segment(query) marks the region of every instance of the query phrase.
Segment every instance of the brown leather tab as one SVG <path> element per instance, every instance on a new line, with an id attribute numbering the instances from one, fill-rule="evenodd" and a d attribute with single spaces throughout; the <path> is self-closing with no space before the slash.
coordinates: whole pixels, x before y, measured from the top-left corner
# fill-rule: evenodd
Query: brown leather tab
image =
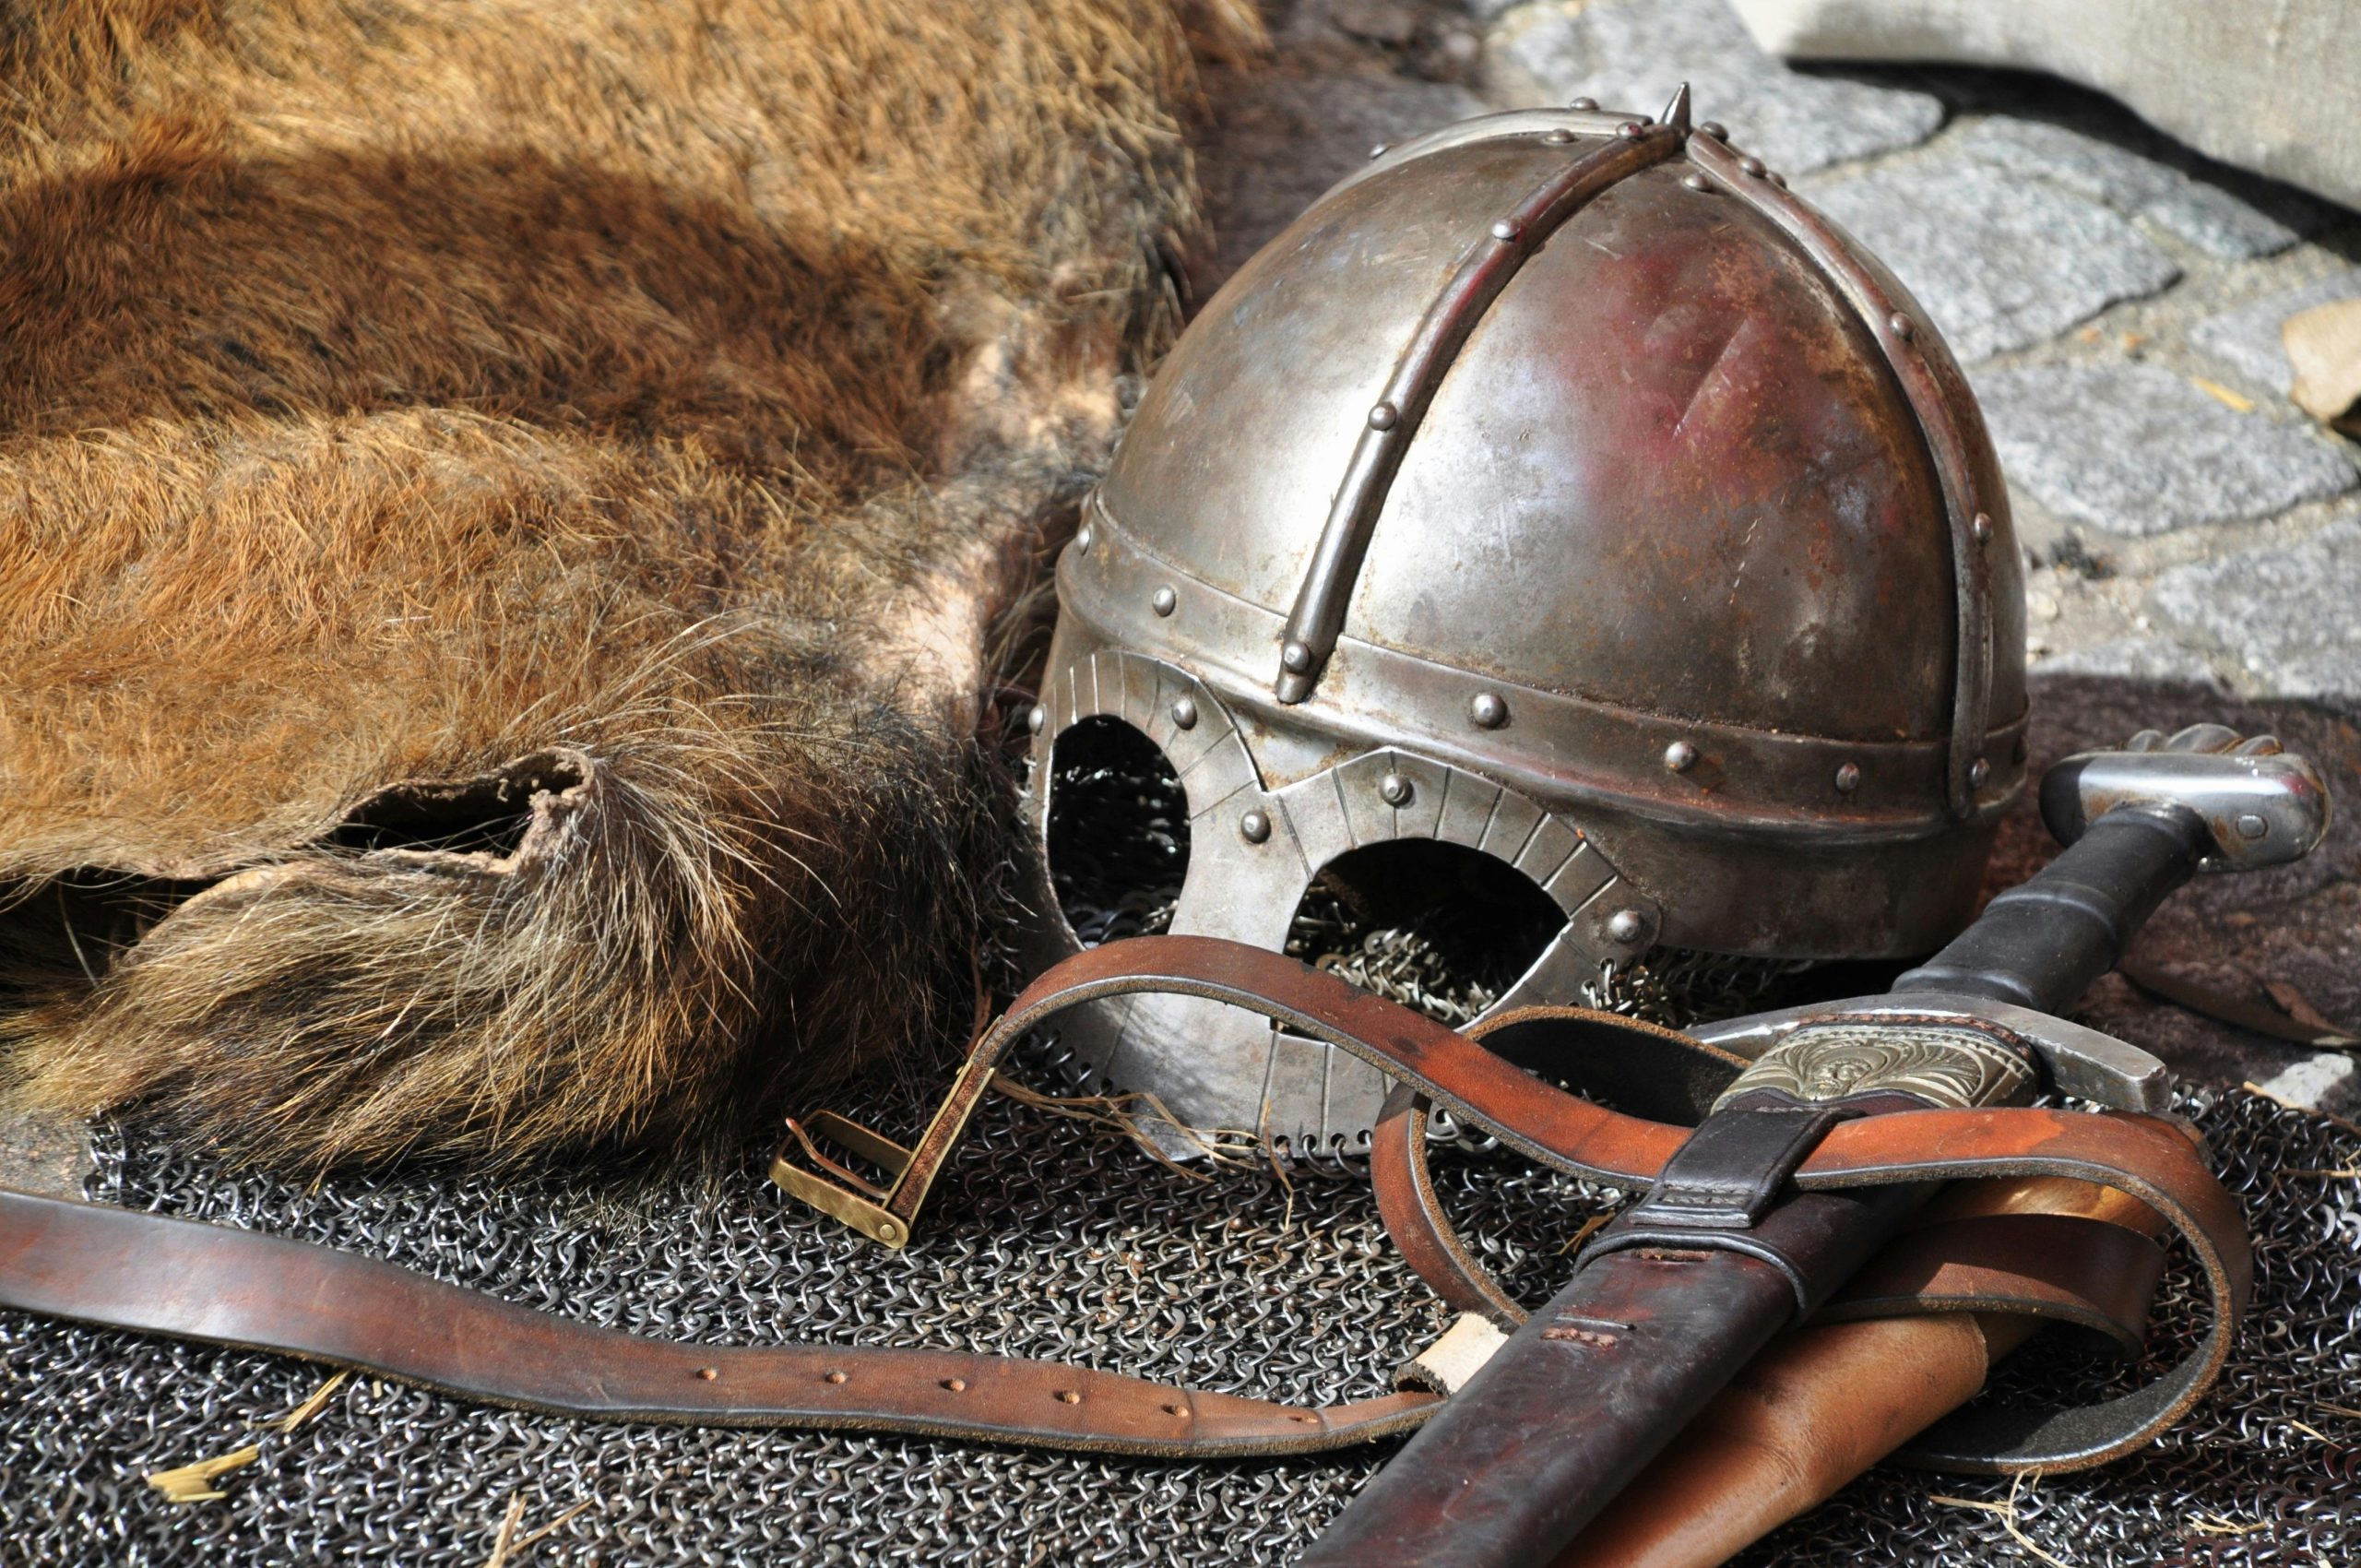
<path id="1" fill-rule="evenodd" d="M 2106 1336 L 2130 1355 L 2143 1343 L 2149 1303 L 2165 1267 L 2165 1254 L 2150 1239 L 2116 1224 L 2068 1215 L 1996 1214 L 1938 1221 L 1898 1237 L 1821 1311 L 1816 1321 L 1834 1322 L 1949 1312 L 2022 1313 L 2071 1323 Z"/>

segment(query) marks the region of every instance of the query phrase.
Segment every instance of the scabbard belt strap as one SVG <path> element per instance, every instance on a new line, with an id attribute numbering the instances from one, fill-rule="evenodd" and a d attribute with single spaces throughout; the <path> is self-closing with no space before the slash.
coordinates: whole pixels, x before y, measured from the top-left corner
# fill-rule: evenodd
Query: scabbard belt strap
<path id="1" fill-rule="evenodd" d="M 299 1241 L 163 1217 L 0 1191 L 0 1306 L 346 1365 L 491 1404 L 583 1417 L 707 1425 L 889 1431 L 1037 1446 L 1178 1457 L 1285 1455 L 1354 1444 L 1415 1427 L 1439 1400 L 1416 1390 L 1316 1410 L 1194 1391 L 1053 1363 L 948 1352 L 794 1345 L 719 1348 L 648 1340 L 526 1309 L 386 1264 Z M 1686 1128 L 1615 1112 L 1573 1095 L 1441 1024 L 1273 953 L 1210 938 L 1160 937 L 1108 944 L 1058 965 L 1029 987 L 976 1045 L 950 1096 L 914 1149 L 902 1150 L 898 1181 L 859 1199 L 907 1237 L 931 1182 L 1010 1044 L 1069 1006 L 1109 995 L 1165 991 L 1236 1004 L 1361 1057 L 1504 1145 L 1550 1168 L 1625 1187 L 1646 1187 L 1687 1135 Z M 2142 1199 L 2180 1230 L 2209 1282 L 2215 1320 L 2199 1352 L 2153 1385 L 2083 1412 L 2040 1416 L 2004 1411 L 1921 1446 L 1920 1458 L 1964 1467 L 2089 1465 L 2130 1450 L 2171 1420 L 2217 1372 L 2248 1292 L 2248 1260 L 2236 1209 L 2179 1131 L 2153 1118 L 2035 1111 L 1928 1111 L 1866 1117 L 1833 1129 L 1794 1174 L 1806 1189 L 1982 1177 L 2064 1176 L 2118 1188 Z M 1411 1262 L 1450 1300 L 1464 1292 L 1436 1253 L 1465 1253 L 1436 1208 L 1433 1223 L 1397 1229 Z M 1496 1283 L 1472 1266 L 1464 1275 L 1489 1316 L 1515 1312 Z M 2042 1287 L 2073 1296 L 2070 1279 Z"/>

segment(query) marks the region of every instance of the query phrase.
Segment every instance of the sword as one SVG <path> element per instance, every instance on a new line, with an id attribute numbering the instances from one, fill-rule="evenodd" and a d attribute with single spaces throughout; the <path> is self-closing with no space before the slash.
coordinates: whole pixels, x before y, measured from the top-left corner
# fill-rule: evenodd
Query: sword
<path id="1" fill-rule="evenodd" d="M 2028 882 L 1998 895 L 1964 934 L 1880 997 L 1819 1004 L 1714 1028 L 1721 1043 L 1772 1042 L 1722 1095 L 1643 1197 L 1592 1240 L 1566 1289 L 1522 1326 L 1370 1482 L 1300 1561 L 1305 1568 L 1386 1564 L 1513 1568 L 1548 1562 L 1777 1334 L 1809 1315 L 1892 1235 L 1938 1182 L 1848 1192 L 1798 1192 L 1788 1179 L 1832 1127 L 1853 1117 L 2023 1103 L 2047 1088 L 2137 1110 L 2163 1110 L 2169 1086 L 2162 1064 L 2120 1042 L 2053 1018 L 2110 968 L 2156 906 L 2199 870 L 2254 870 L 2300 860 L 2325 835 L 2331 808 L 2319 772 L 2272 740 L 2201 724 L 2169 737 L 2145 731 L 2125 749 L 2072 756 L 2044 778 L 2040 805 L 2063 851 Z"/>

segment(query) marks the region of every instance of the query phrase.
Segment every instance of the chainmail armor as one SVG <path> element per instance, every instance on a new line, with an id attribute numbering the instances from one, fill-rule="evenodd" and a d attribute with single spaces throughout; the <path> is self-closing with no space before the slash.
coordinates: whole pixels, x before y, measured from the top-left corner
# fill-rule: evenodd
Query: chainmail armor
<path id="1" fill-rule="evenodd" d="M 1288 1561 L 1391 1450 L 1283 1462 L 1155 1463 L 1026 1453 L 904 1438 L 598 1425 L 483 1408 L 392 1384 L 354 1378 L 292 1435 L 252 1431 L 246 1422 L 287 1412 L 321 1382 L 319 1371 L 278 1356 L 190 1346 L 1 1313 L 0 1554 L 8 1564 L 483 1563 L 512 1498 L 524 1498 L 520 1536 L 589 1501 L 523 1559 L 546 1563 L 1264 1564 Z M 757 1150 L 716 1183 L 676 1178 L 627 1190 L 594 1177 L 504 1184 L 414 1175 L 305 1189 L 174 1156 L 134 1127 L 102 1126 L 92 1199 L 272 1230 L 382 1256 L 506 1299 L 644 1334 L 729 1344 L 777 1340 L 974 1348 L 1049 1357 L 1268 1397 L 1323 1401 L 1381 1393 L 1391 1368 L 1443 1327 L 1445 1315 L 1387 1245 L 1365 1184 L 1319 1166 L 1217 1171 L 1203 1182 L 1149 1162 L 1121 1135 L 991 1098 L 941 1184 L 919 1243 L 891 1254 L 803 1210 L 758 1177 Z M 2221 1386 L 2154 1451 L 2093 1473 L 2047 1479 L 2017 1498 L 2018 1527 L 2075 1568 L 2160 1563 L 2343 1565 L 2361 1554 L 2361 1418 L 2347 1416 L 2361 1383 L 2361 1182 L 2290 1174 L 2361 1164 L 2361 1137 L 2234 1091 L 2189 1102 L 2257 1226 L 2258 1293 L 2249 1327 Z M 2012 1563 L 2025 1560 L 1998 1516 L 1933 1498 L 2006 1499 L 2007 1482 L 1879 1470 L 1750 1554 L 1748 1563 Z M 1493 1157 L 1444 1151 L 1435 1176 L 1481 1256 L 1529 1301 L 1545 1298 L 1565 1271 L 1560 1249 L 1603 1194 Z M 2083 1397 L 2123 1375 L 2106 1359 L 2036 1346 L 1998 1380 L 2042 1398 Z M 221 1479 L 224 1501 L 175 1507 L 140 1477 L 251 1443 L 262 1458 Z M 2200 1324 L 2177 1270 L 2161 1301 L 2152 1361 L 2177 1357 Z M 883 1120 L 916 1114 L 908 1100 L 852 1108 Z"/>

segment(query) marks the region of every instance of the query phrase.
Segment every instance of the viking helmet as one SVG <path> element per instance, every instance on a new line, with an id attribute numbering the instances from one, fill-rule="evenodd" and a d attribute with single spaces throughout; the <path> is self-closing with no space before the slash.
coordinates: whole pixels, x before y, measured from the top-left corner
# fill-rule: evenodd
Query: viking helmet
<path id="1" fill-rule="evenodd" d="M 1885 269 L 1713 124 L 1691 126 L 1685 88 L 1660 119 L 1575 108 L 1490 114 L 1376 154 L 1265 247 L 1211 300 L 1157 374 L 1056 572 L 1060 615 L 1034 724 L 1027 814 L 1055 887 L 1041 889 L 1033 956 L 1049 962 L 1121 922 L 1284 947 L 1315 883 L 1410 900 L 1448 886 L 1531 938 L 1489 1007 L 1596 1000 L 1601 980 L 1685 952 L 1797 959 L 1914 956 L 1936 947 L 1969 918 L 1996 820 L 2022 786 L 2024 754 L 2022 582 L 2002 479 L 1972 395 L 1926 315 Z M 1083 1084 L 1154 1091 L 1183 1124 L 1251 1130 L 1297 1152 L 1363 1143 L 1384 1090 L 1373 1069 L 1216 1002 L 1130 997 L 1107 1004 L 1061 1038 Z M 1102 826 L 1131 812 L 1119 844 Z"/>

